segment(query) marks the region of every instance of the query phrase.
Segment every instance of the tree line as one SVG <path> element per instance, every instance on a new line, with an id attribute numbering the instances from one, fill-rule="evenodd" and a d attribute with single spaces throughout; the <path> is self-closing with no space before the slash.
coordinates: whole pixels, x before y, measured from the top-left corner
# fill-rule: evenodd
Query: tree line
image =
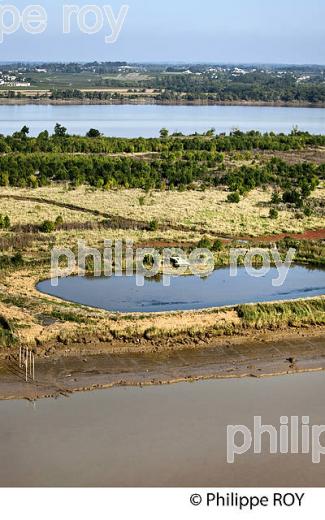
<path id="1" fill-rule="evenodd" d="M 180 74 L 158 74 L 146 80 L 138 81 L 133 81 L 112 78 L 112 79 L 99 81 L 97 86 L 112 88 L 122 88 L 154 89 L 152 99 L 156 101 L 169 101 L 182 100 L 189 101 L 202 100 L 218 102 L 247 101 L 269 103 L 267 102 L 298 103 L 308 102 L 312 104 L 325 102 L 325 85 L 323 76 L 315 77 L 302 81 L 298 81 L 296 75 L 288 74 L 280 76 L 275 73 L 267 73 L 255 71 L 238 76 L 233 75 L 229 72 L 219 72 L 216 77 L 211 74 L 204 73 Z M 99 91 L 82 91 L 78 89 L 64 88 L 66 89 L 52 89 L 51 94 L 51 99 L 88 99 L 109 100 L 118 99 L 123 100 L 132 97 L 117 93 Z"/>
<path id="2" fill-rule="evenodd" d="M 317 165 L 312 163 L 290 164 L 274 157 L 265 164 L 248 166 L 227 166 L 217 161 L 215 163 L 193 156 L 187 158 L 170 156 L 150 160 L 128 156 L 114 156 L 90 154 L 45 153 L 15 153 L 0 155 L 0 186 L 30 187 L 34 188 L 56 182 L 66 182 L 73 186 L 87 184 L 98 189 L 126 188 L 157 189 L 201 189 L 212 186 L 227 186 L 231 192 L 245 193 L 255 188 L 270 185 L 292 193 L 296 192 L 301 199 L 308 197 L 325 175 L 325 164 Z M 286 202 L 298 203 L 298 200 L 290 200 L 290 195 Z"/>
<path id="3" fill-rule="evenodd" d="M 289 134 L 263 133 L 256 131 L 243 132 L 239 130 L 234 130 L 228 135 L 222 133 L 216 135 L 213 128 L 202 134 L 195 134 L 188 136 L 178 133 L 170 135 L 167 129 L 161 129 L 159 138 L 127 138 L 105 137 L 96 129 L 90 129 L 85 136 L 69 135 L 65 127 L 57 123 L 52 134 L 45 130 L 36 137 L 29 137 L 29 129 L 26 125 L 19 131 L 8 136 L 0 135 L 0 153 L 22 152 L 27 153 L 43 152 L 51 153 L 149 153 L 205 151 L 211 153 L 217 153 L 255 150 L 282 151 L 299 150 L 310 147 L 325 146 L 325 135 L 314 135 L 294 129 Z"/>
<path id="4" fill-rule="evenodd" d="M 217 101 L 250 101 L 273 102 L 297 102 L 320 103 L 325 102 L 325 85 L 323 77 L 313 78 L 303 81 L 297 81 L 296 75 L 288 74 L 280 76 L 275 73 L 268 73 L 257 71 L 238 76 L 225 72 L 218 72 L 217 77 L 206 74 L 162 74 L 143 83 L 148 88 L 152 88 L 162 91 L 158 98 L 171 99 L 175 98 L 191 100 L 202 99 Z"/>

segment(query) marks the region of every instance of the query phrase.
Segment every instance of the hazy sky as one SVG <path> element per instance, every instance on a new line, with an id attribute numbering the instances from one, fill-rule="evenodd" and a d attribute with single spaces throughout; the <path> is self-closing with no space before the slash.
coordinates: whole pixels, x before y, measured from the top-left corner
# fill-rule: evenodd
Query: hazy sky
<path id="1" fill-rule="evenodd" d="M 57 60 L 64 61 L 77 60 L 82 61 L 97 60 L 214 62 L 230 62 L 325 63 L 325 0 L 146 0 L 45 0 L 33 0 L 32 4 L 42 5 L 48 13 L 48 28 L 42 35 L 31 35 L 20 29 L 12 35 L 4 36 L 4 43 L 0 44 L 0 60 Z M 84 34 L 77 28 L 76 17 L 71 18 L 71 34 L 62 35 L 62 4 L 85 5 L 94 4 L 98 6 L 111 5 L 116 16 L 124 3 L 130 7 L 117 42 L 113 44 L 105 44 L 104 37 L 112 33 L 106 18 L 103 29 L 99 33 L 91 35 Z M 0 4 L 12 4 L 21 10 L 29 4 L 26 0 L 1 0 Z M 94 17 L 88 16 L 88 24 L 93 23 Z M 12 20 L 7 16 L 4 21 L 8 24 Z"/>

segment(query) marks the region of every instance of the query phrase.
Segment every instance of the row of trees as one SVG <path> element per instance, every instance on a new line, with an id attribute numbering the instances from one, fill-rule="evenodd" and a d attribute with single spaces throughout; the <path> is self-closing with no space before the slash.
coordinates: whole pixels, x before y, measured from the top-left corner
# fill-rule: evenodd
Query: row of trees
<path id="1" fill-rule="evenodd" d="M 111 188 L 119 186 L 145 189 L 189 185 L 193 182 L 208 178 L 209 170 L 203 163 L 193 161 L 189 162 L 181 160 L 169 161 L 158 160 L 150 162 L 129 157 L 113 157 L 98 155 L 76 155 L 48 153 L 42 154 L 21 154 L 0 155 L 0 185 L 5 186 L 34 187 L 46 185 L 50 182 L 66 181 L 75 186 L 83 184 L 87 184 L 99 188 Z"/>
<path id="2" fill-rule="evenodd" d="M 312 78 L 308 81 L 297 81 L 296 75 L 286 74 L 280 76 L 276 73 L 253 72 L 237 76 L 229 72 L 220 72 L 216 75 L 200 74 L 165 74 L 157 76 L 155 80 L 151 79 L 143 83 L 148 88 L 161 89 L 161 93 L 157 98 L 181 98 L 190 100 L 201 99 L 209 99 L 215 101 L 249 101 L 272 102 L 297 102 L 320 103 L 325 102 L 325 84 L 323 79 Z"/>
<path id="3" fill-rule="evenodd" d="M 204 161 L 193 159 L 187 160 L 175 158 L 148 160 L 125 156 L 115 157 L 104 155 L 78 155 L 51 153 L 17 153 L 0 155 L 0 185 L 4 186 L 33 187 L 43 186 L 53 182 L 68 182 L 75 186 L 83 184 L 88 184 L 96 188 L 104 188 L 108 189 L 118 187 L 152 189 L 170 189 L 174 188 L 183 189 L 195 186 L 227 186 L 230 191 L 242 194 L 257 187 L 272 185 L 288 191 L 297 190 L 302 197 L 308 197 L 325 175 L 325 164 L 318 166 L 312 163 L 294 164 L 288 164 L 279 159 L 274 158 L 264 165 L 233 167 L 227 170 L 224 166 L 212 168 Z"/>
<path id="4" fill-rule="evenodd" d="M 200 73 L 184 74 L 158 74 L 144 81 L 136 81 L 132 82 L 121 79 L 114 79 L 98 81 L 98 86 L 104 86 L 112 88 L 136 88 L 141 90 L 154 89 L 154 94 L 150 98 L 158 101 L 183 99 L 188 101 L 201 100 L 208 100 L 216 102 L 249 101 L 255 102 L 312 103 L 325 103 L 325 86 L 323 77 L 309 76 L 308 80 L 298 81 L 299 74 L 284 74 L 279 76 L 276 72 L 251 72 L 237 76 L 230 71 L 219 72 L 217 74 Z M 77 89 L 56 89 L 51 92 L 51 99 L 108 100 L 125 100 L 133 97 L 120 92 L 84 91 Z"/>
<path id="5" fill-rule="evenodd" d="M 272 204 L 278 204 L 281 202 L 293 204 L 297 207 L 302 207 L 305 201 L 318 186 L 320 179 L 323 179 L 325 174 L 325 164 L 319 166 L 310 163 L 294 164 L 288 164 L 277 158 L 272 158 L 267 164 L 262 167 L 254 167 L 242 166 L 215 179 L 216 184 L 227 185 L 232 192 L 229 197 L 229 202 L 238 202 L 241 195 L 255 188 L 267 185 L 271 185 L 280 188 L 283 192 L 282 197 L 279 193 L 275 192 L 272 198 Z"/>
<path id="6" fill-rule="evenodd" d="M 14 133 L 10 136 L 4 136 L 0 134 L 0 153 L 21 152 L 27 153 L 44 152 L 71 153 L 138 153 L 153 152 L 157 153 L 168 152 L 179 152 L 202 151 L 213 153 L 218 153 L 236 151 L 261 150 L 278 151 L 300 150 L 308 147 L 325 146 L 325 135 L 314 135 L 294 129 L 290 134 L 261 133 L 257 131 L 243 132 L 235 130 L 228 135 L 222 134 L 215 135 L 214 129 L 210 129 L 204 134 L 196 134 L 189 136 L 185 136 L 180 133 L 169 135 L 168 129 L 162 129 L 158 138 L 127 138 L 103 137 L 99 131 L 93 128 L 88 131 L 86 136 L 69 136 L 65 127 L 57 123 L 52 134 L 45 130 L 36 137 L 29 137 L 29 129 L 26 125 L 18 132 Z"/>

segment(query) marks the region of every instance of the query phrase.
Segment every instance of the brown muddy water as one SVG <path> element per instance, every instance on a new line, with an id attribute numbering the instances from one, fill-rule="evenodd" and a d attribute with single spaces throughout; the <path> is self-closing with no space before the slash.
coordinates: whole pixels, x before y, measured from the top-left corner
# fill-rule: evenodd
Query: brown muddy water
<path id="1" fill-rule="evenodd" d="M 311 455 L 269 455 L 267 437 L 265 436 L 262 455 L 253 455 L 251 451 L 237 458 L 232 466 L 228 464 L 226 458 L 226 426 L 240 424 L 252 428 L 254 416 L 262 416 L 262 424 L 271 424 L 278 429 L 281 416 L 310 416 L 310 424 L 325 424 L 325 372 L 260 379 L 243 379 L 217 380 L 140 388 L 121 388 L 76 394 L 68 398 L 46 399 L 32 403 L 24 401 L 0 401 L 0 486 L 7 486 L 267 486 L 324 486 L 325 456 L 320 464 L 312 464 Z"/>

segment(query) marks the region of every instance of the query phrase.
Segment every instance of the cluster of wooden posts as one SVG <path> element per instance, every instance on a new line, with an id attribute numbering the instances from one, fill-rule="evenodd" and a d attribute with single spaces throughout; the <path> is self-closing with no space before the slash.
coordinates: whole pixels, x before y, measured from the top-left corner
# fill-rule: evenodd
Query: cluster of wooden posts
<path id="1" fill-rule="evenodd" d="M 35 357 L 32 351 L 25 347 L 20 346 L 19 355 L 19 368 L 24 368 L 25 372 L 25 379 L 27 383 L 30 380 L 35 381 Z"/>

